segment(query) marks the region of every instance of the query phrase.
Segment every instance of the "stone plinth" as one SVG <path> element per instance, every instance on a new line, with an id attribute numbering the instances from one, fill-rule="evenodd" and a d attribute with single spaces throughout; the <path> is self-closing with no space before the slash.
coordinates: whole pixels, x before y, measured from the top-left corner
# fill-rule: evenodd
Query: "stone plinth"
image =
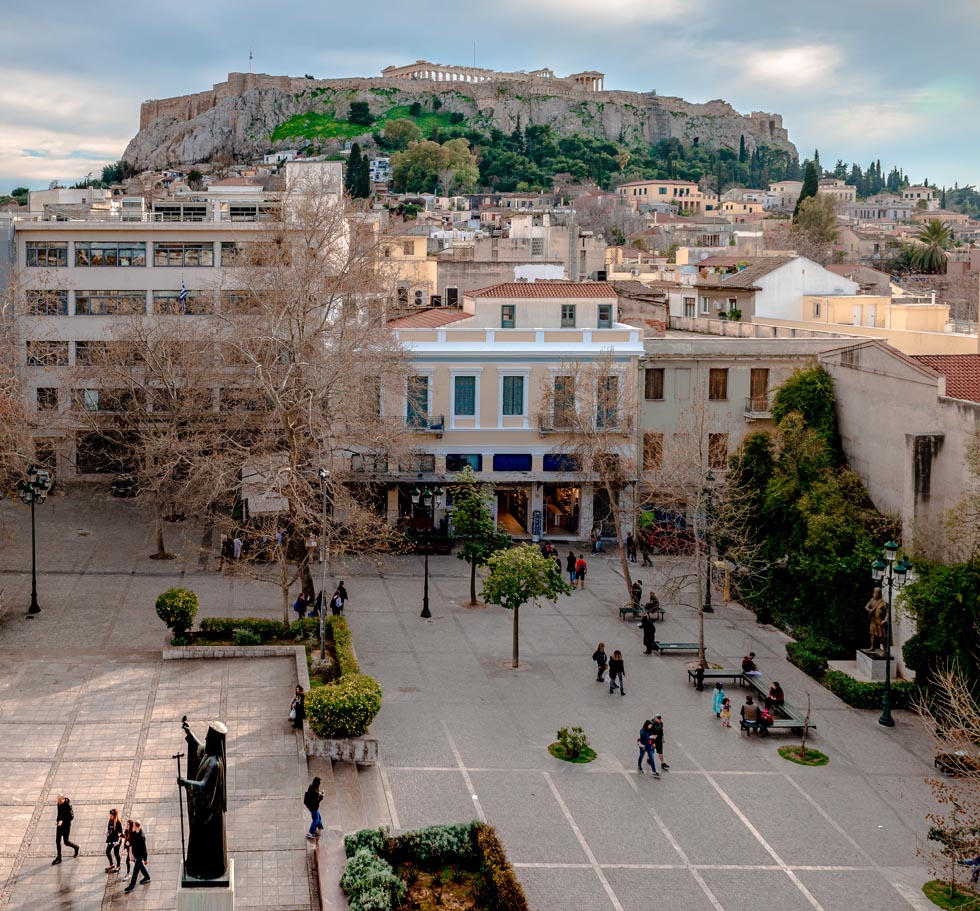
<path id="1" fill-rule="evenodd" d="M 233 911 L 235 904 L 234 859 L 228 859 L 228 878 L 229 882 L 227 886 L 205 887 L 184 887 L 183 882 L 183 865 L 181 863 L 177 886 L 176 901 L 177 911 Z"/>
<path id="2" fill-rule="evenodd" d="M 856 651 L 856 663 L 858 672 L 867 679 L 873 681 L 884 681 L 886 676 L 886 661 L 883 653 L 874 653 L 861 650 Z"/>
<path id="3" fill-rule="evenodd" d="M 355 738 L 333 739 L 324 739 L 308 733 L 306 737 L 306 751 L 308 757 L 316 757 L 338 761 L 372 765 L 377 764 L 379 752 L 378 742 L 376 738 L 363 736 Z"/>

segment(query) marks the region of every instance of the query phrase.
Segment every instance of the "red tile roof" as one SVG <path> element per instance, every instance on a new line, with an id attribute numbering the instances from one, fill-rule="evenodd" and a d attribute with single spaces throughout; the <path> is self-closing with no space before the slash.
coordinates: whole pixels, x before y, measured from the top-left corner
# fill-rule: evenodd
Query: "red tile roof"
<path id="1" fill-rule="evenodd" d="M 612 285 L 606 282 L 575 282 L 560 280 L 538 280 L 533 282 L 505 282 L 480 289 L 466 291 L 465 295 L 472 298 L 497 298 L 514 299 L 603 298 L 616 299 L 617 295 Z"/>
<path id="2" fill-rule="evenodd" d="M 453 309 L 435 308 L 437 309 L 428 309 L 390 320 L 388 324 L 390 328 L 436 328 L 462 320 L 471 318 L 472 314 Z"/>
<path id="3" fill-rule="evenodd" d="M 967 401 L 980 402 L 980 354 L 959 354 L 957 355 L 912 355 L 914 361 L 932 368 L 946 377 L 946 396 Z"/>

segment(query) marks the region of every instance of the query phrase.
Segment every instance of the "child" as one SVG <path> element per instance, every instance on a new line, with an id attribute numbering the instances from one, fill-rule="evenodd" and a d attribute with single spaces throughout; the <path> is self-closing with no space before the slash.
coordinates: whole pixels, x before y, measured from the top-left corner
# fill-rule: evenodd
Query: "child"
<path id="1" fill-rule="evenodd" d="M 731 703 L 730 698 L 726 697 L 722 700 L 721 707 L 720 716 L 723 722 L 723 726 L 730 728 L 731 727 L 730 720 L 730 713 Z"/>
<path id="2" fill-rule="evenodd" d="M 600 642 L 591 659 L 597 663 L 597 675 L 596 682 L 603 682 L 608 661 L 605 649 L 604 643 Z"/>
<path id="3" fill-rule="evenodd" d="M 721 710 L 722 704 L 725 698 L 725 694 L 722 682 L 716 683 L 713 695 L 713 710 L 717 718 L 721 718 Z"/>

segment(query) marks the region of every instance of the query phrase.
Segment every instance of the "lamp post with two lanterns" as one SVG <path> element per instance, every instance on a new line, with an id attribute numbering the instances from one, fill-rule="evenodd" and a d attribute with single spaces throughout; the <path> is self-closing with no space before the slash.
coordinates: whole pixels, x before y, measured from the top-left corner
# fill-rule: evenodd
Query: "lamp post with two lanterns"
<path id="1" fill-rule="evenodd" d="M 429 606 L 429 571 L 428 564 L 431 533 L 434 522 L 434 511 L 442 507 L 444 498 L 444 492 L 441 487 L 436 487 L 434 491 L 427 487 L 423 493 L 416 486 L 411 492 L 411 499 L 413 508 L 417 508 L 421 501 L 426 519 L 424 561 L 424 580 L 423 605 L 420 617 L 428 619 L 432 617 Z"/>
<path id="2" fill-rule="evenodd" d="M 48 480 L 40 475 L 39 469 L 32 465 L 28 470 L 26 477 L 17 484 L 18 494 L 23 503 L 31 508 L 32 577 L 31 603 L 28 609 L 28 615 L 37 615 L 40 611 L 37 596 L 36 569 L 35 506 L 44 502 L 48 491 Z"/>
<path id="3" fill-rule="evenodd" d="M 892 633 L 892 612 L 893 592 L 900 589 L 906 584 L 911 564 L 905 559 L 897 560 L 899 545 L 893 541 L 889 541 L 884 544 L 884 560 L 880 557 L 872 563 L 872 577 L 875 582 L 882 583 L 887 587 L 887 602 L 888 608 L 886 626 L 885 651 L 886 674 L 882 702 L 882 711 L 878 723 L 884 726 L 893 727 L 895 723 L 891 714 L 891 655 Z"/>

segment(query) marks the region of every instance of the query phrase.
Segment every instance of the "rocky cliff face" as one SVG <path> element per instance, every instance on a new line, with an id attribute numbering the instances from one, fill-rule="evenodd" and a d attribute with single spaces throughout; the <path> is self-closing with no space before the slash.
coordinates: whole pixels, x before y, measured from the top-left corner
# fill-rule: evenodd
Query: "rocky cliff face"
<path id="1" fill-rule="evenodd" d="M 749 151 L 761 144 L 796 152 L 777 114 L 757 112 L 743 116 L 722 100 L 699 104 L 651 93 L 573 91 L 504 80 L 471 85 L 384 78 L 336 80 L 312 80 L 231 74 L 228 82 L 218 84 L 209 92 L 144 103 L 141 115 L 142 127 L 122 156 L 140 170 L 205 162 L 220 154 L 248 158 L 312 141 L 329 152 L 352 134 L 327 136 L 317 125 L 344 120 L 351 101 L 367 101 L 373 116 L 383 119 L 390 111 L 419 102 L 425 111 L 433 112 L 433 98 L 439 98 L 439 114 L 461 114 L 469 126 L 484 128 L 494 126 L 507 133 L 530 124 L 550 125 L 558 135 L 585 134 L 633 146 L 646 146 L 672 137 L 709 146 L 737 149 L 742 135 Z M 371 129 L 360 138 L 370 144 Z"/>

